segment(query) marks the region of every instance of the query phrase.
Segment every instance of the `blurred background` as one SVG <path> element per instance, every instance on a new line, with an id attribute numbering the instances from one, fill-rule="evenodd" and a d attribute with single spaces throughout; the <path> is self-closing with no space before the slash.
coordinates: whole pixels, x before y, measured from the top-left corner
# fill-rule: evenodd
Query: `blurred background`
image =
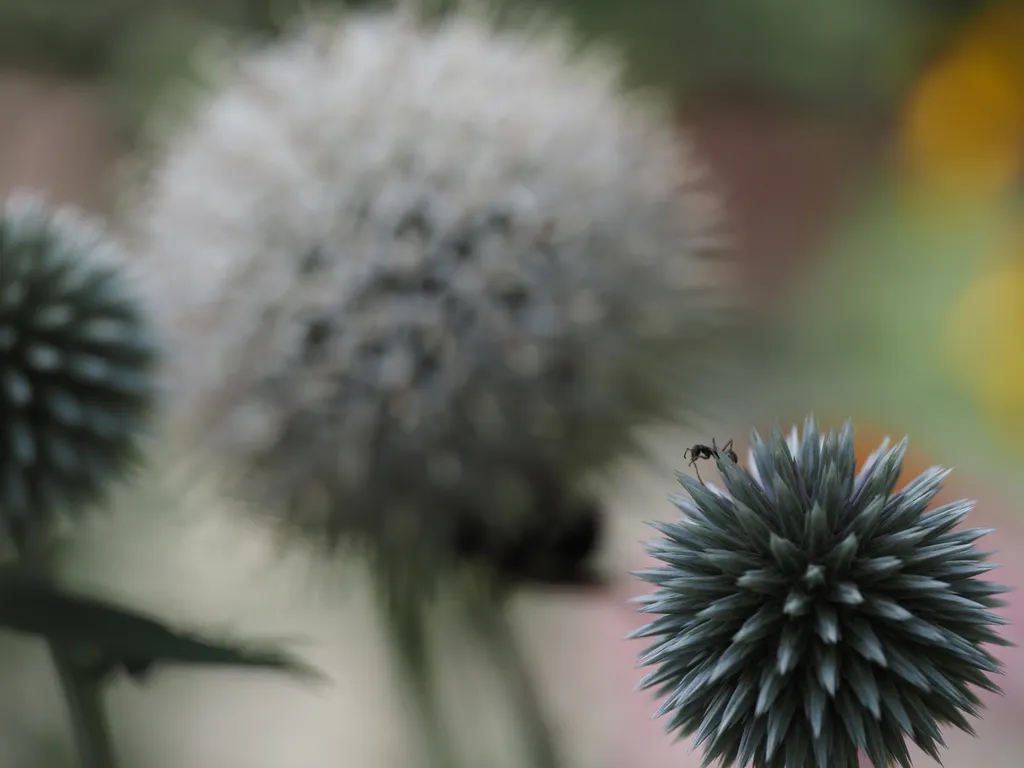
<path id="1" fill-rule="evenodd" d="M 855 418 L 861 459 L 885 436 L 912 435 L 908 477 L 935 463 L 956 467 L 945 498 L 977 498 L 972 526 L 993 527 L 999 582 L 1024 587 L 1024 73 L 1024 3 L 939 0 L 546 0 L 542 5 L 570 17 L 581 34 L 625 47 L 635 84 L 666 88 L 678 104 L 679 125 L 706 161 L 731 217 L 747 300 L 772 333 L 737 381 L 722 382 L 722 390 L 741 393 L 711 434 L 662 431 L 651 436 L 657 461 L 622 466 L 607 482 L 615 534 L 602 556 L 609 573 L 624 574 L 612 596 L 528 595 L 515 608 L 570 764 L 592 768 L 682 768 L 700 761 L 651 719 L 657 704 L 635 691 L 637 645 L 621 638 L 643 621 L 625 601 L 641 588 L 624 573 L 643 565 L 644 520 L 671 517 L 672 468 L 683 468 L 682 448 L 695 442 L 744 440 L 749 427 L 798 422 L 812 409 L 825 425 Z M 162 673 L 144 687 L 122 682 L 111 693 L 112 716 L 127 768 L 405 768 L 416 764 L 401 699 L 372 619 L 371 600 L 354 572 L 312 573 L 299 556 L 281 553 L 256 533 L 231 524 L 199 486 L 181 494 L 180 478 L 160 477 L 142 498 L 123 498 L 68 551 L 67 571 L 85 588 L 191 623 L 257 635 L 306 638 L 299 650 L 331 675 L 334 685 L 310 690 L 282 680 L 182 671 Z M 27 186 L 101 214 L 109 210 L 124 160 L 142 141 L 154 108 L 194 76 L 190 56 L 209 39 L 274 37 L 310 0 L 0 0 L 0 192 Z M 0 648 L 0 766 L 71 766 L 63 710 L 43 651 L 31 643 L 2 637 Z M 488 768 L 517 765 L 510 745 L 508 763 L 493 763 L 509 733 L 502 703 L 490 691 L 487 667 L 454 641 L 443 652 L 452 721 L 459 724 L 470 764 Z M 1005 697 L 990 697 L 976 738 L 950 732 L 946 766 L 1019 767 L 1024 738 L 1024 654 L 1006 648 Z M 1024 610 L 1010 606 L 1009 639 L 1024 642 Z"/>

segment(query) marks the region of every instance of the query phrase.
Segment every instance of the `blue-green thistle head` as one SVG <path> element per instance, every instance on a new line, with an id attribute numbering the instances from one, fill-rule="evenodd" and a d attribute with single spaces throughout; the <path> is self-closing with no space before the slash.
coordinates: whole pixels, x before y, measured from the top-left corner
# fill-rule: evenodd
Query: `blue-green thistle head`
<path id="1" fill-rule="evenodd" d="M 776 429 L 767 443 L 753 432 L 748 468 L 718 459 L 725 489 L 708 487 L 685 475 L 679 480 L 691 497 L 674 499 L 684 519 L 655 526 L 664 536 L 648 545 L 650 553 L 664 564 L 638 574 L 658 588 L 643 600 L 642 612 L 660 615 L 632 636 L 657 638 L 644 654 L 641 664 L 655 668 L 640 683 L 666 698 L 658 713 L 669 717 L 668 729 L 703 745 L 706 764 L 834 768 L 856 766 L 861 753 L 875 766 L 910 765 L 908 739 L 937 759 L 944 724 L 971 731 L 968 716 L 977 716 L 982 706 L 973 688 L 998 691 L 991 677 L 1001 666 L 982 646 L 1005 643 L 993 628 L 1006 622 L 990 611 L 1006 588 L 978 578 L 995 567 L 973 544 L 989 530 L 956 528 L 973 506 L 963 500 L 928 510 L 949 470 L 934 467 L 895 491 L 907 445 L 906 439 L 890 450 L 884 442 L 857 473 L 852 424 L 822 436 L 811 417 L 799 436 L 794 428 L 788 440 Z"/>
<path id="2" fill-rule="evenodd" d="M 53 210 L 40 198 L 22 193 L 0 203 L 0 471 L 0 526 L 3 534 L 18 537 L 59 511 L 71 512 L 97 497 L 135 454 L 154 392 L 150 369 L 155 359 L 155 347 L 140 307 L 135 302 L 124 273 L 121 254 L 99 227 L 67 209 Z"/>

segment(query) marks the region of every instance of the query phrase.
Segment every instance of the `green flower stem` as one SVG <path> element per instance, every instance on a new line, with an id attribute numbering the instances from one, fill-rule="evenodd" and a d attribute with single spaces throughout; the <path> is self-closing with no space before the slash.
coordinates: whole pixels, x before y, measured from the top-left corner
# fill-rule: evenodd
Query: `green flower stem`
<path id="1" fill-rule="evenodd" d="M 65 700 L 80 768 L 117 768 L 112 736 L 102 699 L 103 689 L 103 679 L 93 669 L 87 668 L 77 661 L 66 645 L 49 639 L 47 644 Z M 42 543 L 25 530 L 16 529 L 11 536 L 20 556 L 20 565 L 29 570 L 49 571 L 49 558 Z"/>
<path id="2" fill-rule="evenodd" d="M 558 752 L 556 741 L 530 673 L 528 662 L 516 638 L 516 634 L 508 619 L 506 601 L 493 592 L 483 591 L 470 601 L 471 617 L 482 641 L 493 657 L 520 719 L 529 765 L 533 768 L 561 768 L 562 762 Z"/>
<path id="3" fill-rule="evenodd" d="M 49 649 L 65 698 L 81 768 L 116 768 L 117 764 L 110 730 L 102 700 L 102 683 L 92 671 L 83 669 L 60 643 L 50 642 Z"/>
<path id="4" fill-rule="evenodd" d="M 433 768 L 459 768 L 459 762 L 442 717 L 436 695 L 433 666 L 430 659 L 426 614 L 419 593 L 397 579 L 390 579 L 382 568 L 376 575 L 387 634 L 391 643 L 404 685 L 409 689 L 426 745 L 429 765 Z"/>

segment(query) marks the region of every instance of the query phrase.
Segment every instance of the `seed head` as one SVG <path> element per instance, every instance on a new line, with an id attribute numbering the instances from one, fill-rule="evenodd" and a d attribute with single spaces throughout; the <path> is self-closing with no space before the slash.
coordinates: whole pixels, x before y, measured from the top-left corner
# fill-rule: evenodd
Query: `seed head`
<path id="1" fill-rule="evenodd" d="M 38 197 L 20 193 L 0 204 L 0 526 L 5 534 L 17 534 L 61 509 L 93 500 L 134 455 L 154 393 L 150 370 L 156 351 L 141 310 L 135 302 L 121 268 L 121 254 L 99 227 L 68 209 L 52 210 Z"/>
<path id="2" fill-rule="evenodd" d="M 910 765 L 907 738 L 938 760 L 942 724 L 972 731 L 967 716 L 978 716 L 981 705 L 971 686 L 998 692 L 990 676 L 1001 667 L 982 645 L 1007 644 L 992 628 L 1006 622 L 988 610 L 1004 604 L 995 597 L 1008 589 L 977 578 L 994 568 L 973 544 L 989 530 L 955 529 L 973 506 L 964 500 L 927 510 L 949 471 L 933 467 L 894 493 L 906 449 L 906 439 L 889 451 L 887 440 L 856 473 L 852 424 L 822 437 L 812 417 L 799 438 L 795 428 L 787 441 L 777 429 L 767 445 L 754 432 L 748 470 L 719 459 L 725 490 L 708 488 L 684 475 L 679 478 L 691 498 L 675 500 L 685 517 L 678 523 L 655 525 L 665 538 L 649 544 L 650 553 L 665 564 L 638 575 L 658 587 L 640 610 L 661 615 L 633 636 L 658 638 L 641 660 L 654 668 L 640 684 L 667 697 L 658 714 L 670 716 L 668 728 L 705 745 L 705 764 L 830 768 L 856 766 L 859 751 L 876 766 Z"/>
<path id="3" fill-rule="evenodd" d="M 451 543 L 471 517 L 484 538 L 519 528 L 549 494 L 573 498 L 582 476 L 631 447 L 637 425 L 684 409 L 692 380 L 705 376 L 713 332 L 721 321 L 715 209 L 695 187 L 694 168 L 667 111 L 655 103 L 622 95 L 618 61 L 595 53 L 579 54 L 562 31 L 502 28 L 478 15 L 458 12 L 429 24 L 395 13 L 361 13 L 311 24 L 286 41 L 242 59 L 198 110 L 189 128 L 163 145 L 140 221 L 141 248 L 163 322 L 177 349 L 167 382 L 174 414 L 192 444 L 210 446 L 242 473 L 263 504 L 280 500 L 294 522 L 332 541 L 342 534 L 394 535 L 418 550 L 435 538 Z"/>

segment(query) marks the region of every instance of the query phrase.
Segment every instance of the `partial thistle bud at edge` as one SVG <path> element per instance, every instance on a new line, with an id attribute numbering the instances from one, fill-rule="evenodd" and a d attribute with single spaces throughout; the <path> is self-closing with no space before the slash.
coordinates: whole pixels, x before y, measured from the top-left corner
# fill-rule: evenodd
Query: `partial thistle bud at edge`
<path id="1" fill-rule="evenodd" d="M 151 369 L 156 357 L 156 345 L 126 276 L 124 257 L 100 227 L 69 209 L 51 209 L 41 197 L 21 192 L 0 204 L 0 527 L 6 535 L 19 534 L 60 512 L 77 513 L 83 505 L 96 499 L 127 467 L 137 450 L 155 394 Z"/>

